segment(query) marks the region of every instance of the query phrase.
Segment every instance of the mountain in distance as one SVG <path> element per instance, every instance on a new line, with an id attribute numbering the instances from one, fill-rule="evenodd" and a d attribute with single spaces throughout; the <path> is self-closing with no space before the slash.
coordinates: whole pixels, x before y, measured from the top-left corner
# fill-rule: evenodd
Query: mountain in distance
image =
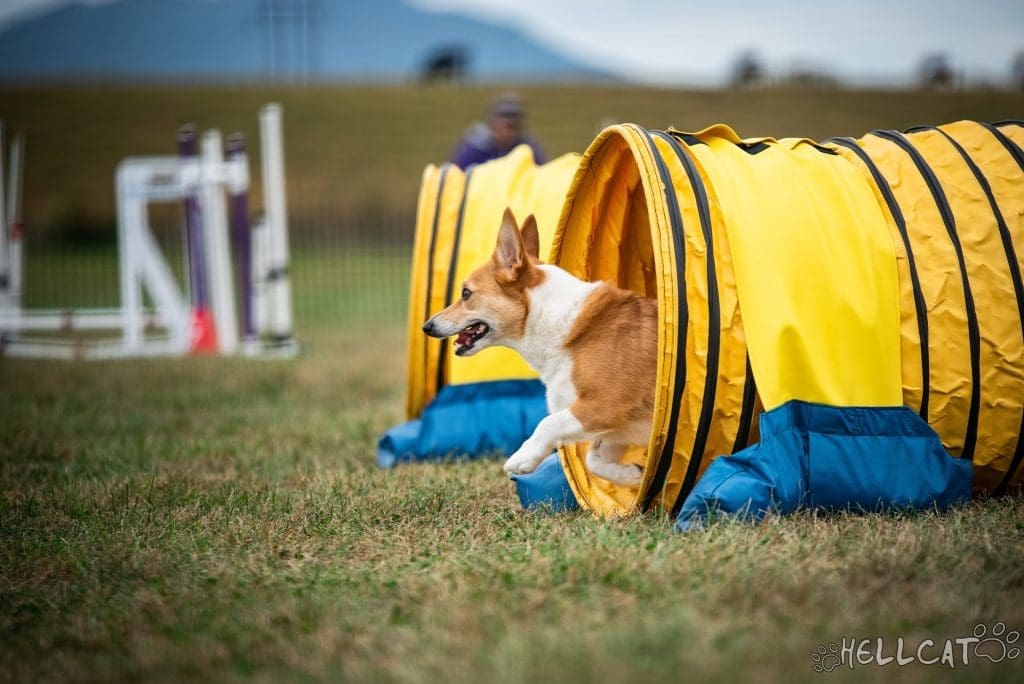
<path id="1" fill-rule="evenodd" d="M 468 78 L 477 81 L 613 80 L 611 76 L 539 44 L 516 29 L 449 12 L 433 12 L 392 0 L 118 0 L 98 5 L 67 4 L 11 24 L 0 31 L 0 80 L 27 82 L 109 81 L 154 79 L 164 81 L 206 80 L 335 81 L 397 82 L 416 78 L 431 55 L 447 50 L 450 55 L 465 55 Z"/>

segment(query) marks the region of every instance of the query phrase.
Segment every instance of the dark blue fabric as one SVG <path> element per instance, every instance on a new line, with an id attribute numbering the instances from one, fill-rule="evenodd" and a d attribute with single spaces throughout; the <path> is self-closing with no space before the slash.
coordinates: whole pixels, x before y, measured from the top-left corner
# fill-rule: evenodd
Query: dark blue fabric
<path id="1" fill-rule="evenodd" d="M 803 507 L 827 510 L 867 510 L 944 508 L 970 500 L 974 467 L 968 460 L 952 458 L 943 448 L 937 433 L 914 412 L 904 407 L 864 408 L 840 408 L 792 400 L 760 417 L 761 442 L 732 455 L 719 457 L 711 464 L 684 503 L 675 525 L 680 532 L 700 526 L 711 516 L 724 515 L 758 521 L 770 511 L 785 515 Z"/>
<path id="2" fill-rule="evenodd" d="M 543 461 L 533 473 L 512 476 L 522 507 L 528 509 L 541 506 L 548 506 L 554 512 L 578 510 L 579 506 L 569 485 L 557 453 L 553 453 Z"/>
<path id="3" fill-rule="evenodd" d="M 498 452 L 510 455 L 531 435 L 535 427 L 547 413 L 544 388 L 539 380 L 503 380 L 444 387 L 422 413 L 421 418 L 397 425 L 384 434 L 378 444 L 378 466 L 389 469 L 399 463 L 451 457 L 477 457 Z"/>

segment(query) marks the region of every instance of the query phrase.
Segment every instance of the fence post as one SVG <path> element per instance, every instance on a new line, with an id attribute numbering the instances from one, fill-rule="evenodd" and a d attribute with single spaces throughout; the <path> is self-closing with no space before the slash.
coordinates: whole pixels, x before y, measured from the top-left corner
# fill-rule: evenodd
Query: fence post
<path id="1" fill-rule="evenodd" d="M 9 224 L 7 220 L 7 210 L 5 204 L 5 195 L 7 191 L 4 181 L 5 159 L 5 139 L 4 122 L 0 119 L 0 312 L 4 312 L 11 308 L 10 293 L 10 282 L 8 248 L 7 244 L 8 238 Z"/>
<path id="2" fill-rule="evenodd" d="M 260 110 L 260 123 L 262 158 L 262 177 L 270 251 L 267 276 L 271 306 L 270 321 L 270 331 L 276 343 L 287 343 L 292 337 L 291 291 L 289 277 L 288 232 L 284 171 L 284 160 L 281 106 L 272 102 Z"/>
<path id="3" fill-rule="evenodd" d="M 13 137 L 11 142 L 8 187 L 6 229 L 8 273 L 8 304 L 14 311 L 20 311 L 22 304 L 23 280 L 23 236 L 22 213 L 23 176 L 24 168 L 25 142 L 24 135 L 19 133 Z"/>
<path id="4" fill-rule="evenodd" d="M 127 354 L 139 353 L 143 345 L 142 316 L 141 310 L 143 298 L 138 278 L 139 270 L 137 254 L 138 249 L 134 235 L 146 221 L 146 213 L 145 208 L 134 195 L 133 169 L 123 160 L 117 167 L 115 184 L 117 201 L 117 221 L 120 303 L 122 314 L 123 346 Z"/>

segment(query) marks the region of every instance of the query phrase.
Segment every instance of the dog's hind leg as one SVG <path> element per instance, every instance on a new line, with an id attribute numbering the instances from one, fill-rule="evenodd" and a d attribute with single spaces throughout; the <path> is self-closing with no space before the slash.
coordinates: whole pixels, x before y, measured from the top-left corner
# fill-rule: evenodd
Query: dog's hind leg
<path id="1" fill-rule="evenodd" d="M 624 464 L 621 460 L 627 449 L 626 445 L 609 443 L 605 440 L 594 440 L 587 454 L 586 461 L 589 470 L 595 475 L 616 484 L 626 486 L 638 486 L 642 479 L 643 469 L 634 464 Z"/>

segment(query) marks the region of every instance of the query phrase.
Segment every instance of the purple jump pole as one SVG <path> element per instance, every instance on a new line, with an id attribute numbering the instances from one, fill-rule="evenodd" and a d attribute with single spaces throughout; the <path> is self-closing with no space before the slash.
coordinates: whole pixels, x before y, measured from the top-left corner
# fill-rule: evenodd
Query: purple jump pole
<path id="1" fill-rule="evenodd" d="M 199 201 L 196 194 L 191 194 L 184 200 L 184 212 L 185 228 L 188 256 L 190 295 L 193 309 L 199 311 L 209 311 L 209 306 L 206 272 L 205 253 L 202 232 L 202 221 Z M 198 163 L 197 133 L 193 125 L 187 124 L 178 129 L 178 154 L 183 160 Z"/>
<path id="2" fill-rule="evenodd" d="M 253 271 L 250 223 L 249 219 L 247 183 L 239 182 L 233 186 L 229 184 L 231 216 L 237 264 L 238 291 L 241 297 L 242 329 L 243 344 L 253 345 L 257 339 L 253 302 Z M 238 132 L 228 137 L 226 144 L 226 158 L 229 163 L 240 163 L 244 169 L 247 164 L 244 136 Z"/>

